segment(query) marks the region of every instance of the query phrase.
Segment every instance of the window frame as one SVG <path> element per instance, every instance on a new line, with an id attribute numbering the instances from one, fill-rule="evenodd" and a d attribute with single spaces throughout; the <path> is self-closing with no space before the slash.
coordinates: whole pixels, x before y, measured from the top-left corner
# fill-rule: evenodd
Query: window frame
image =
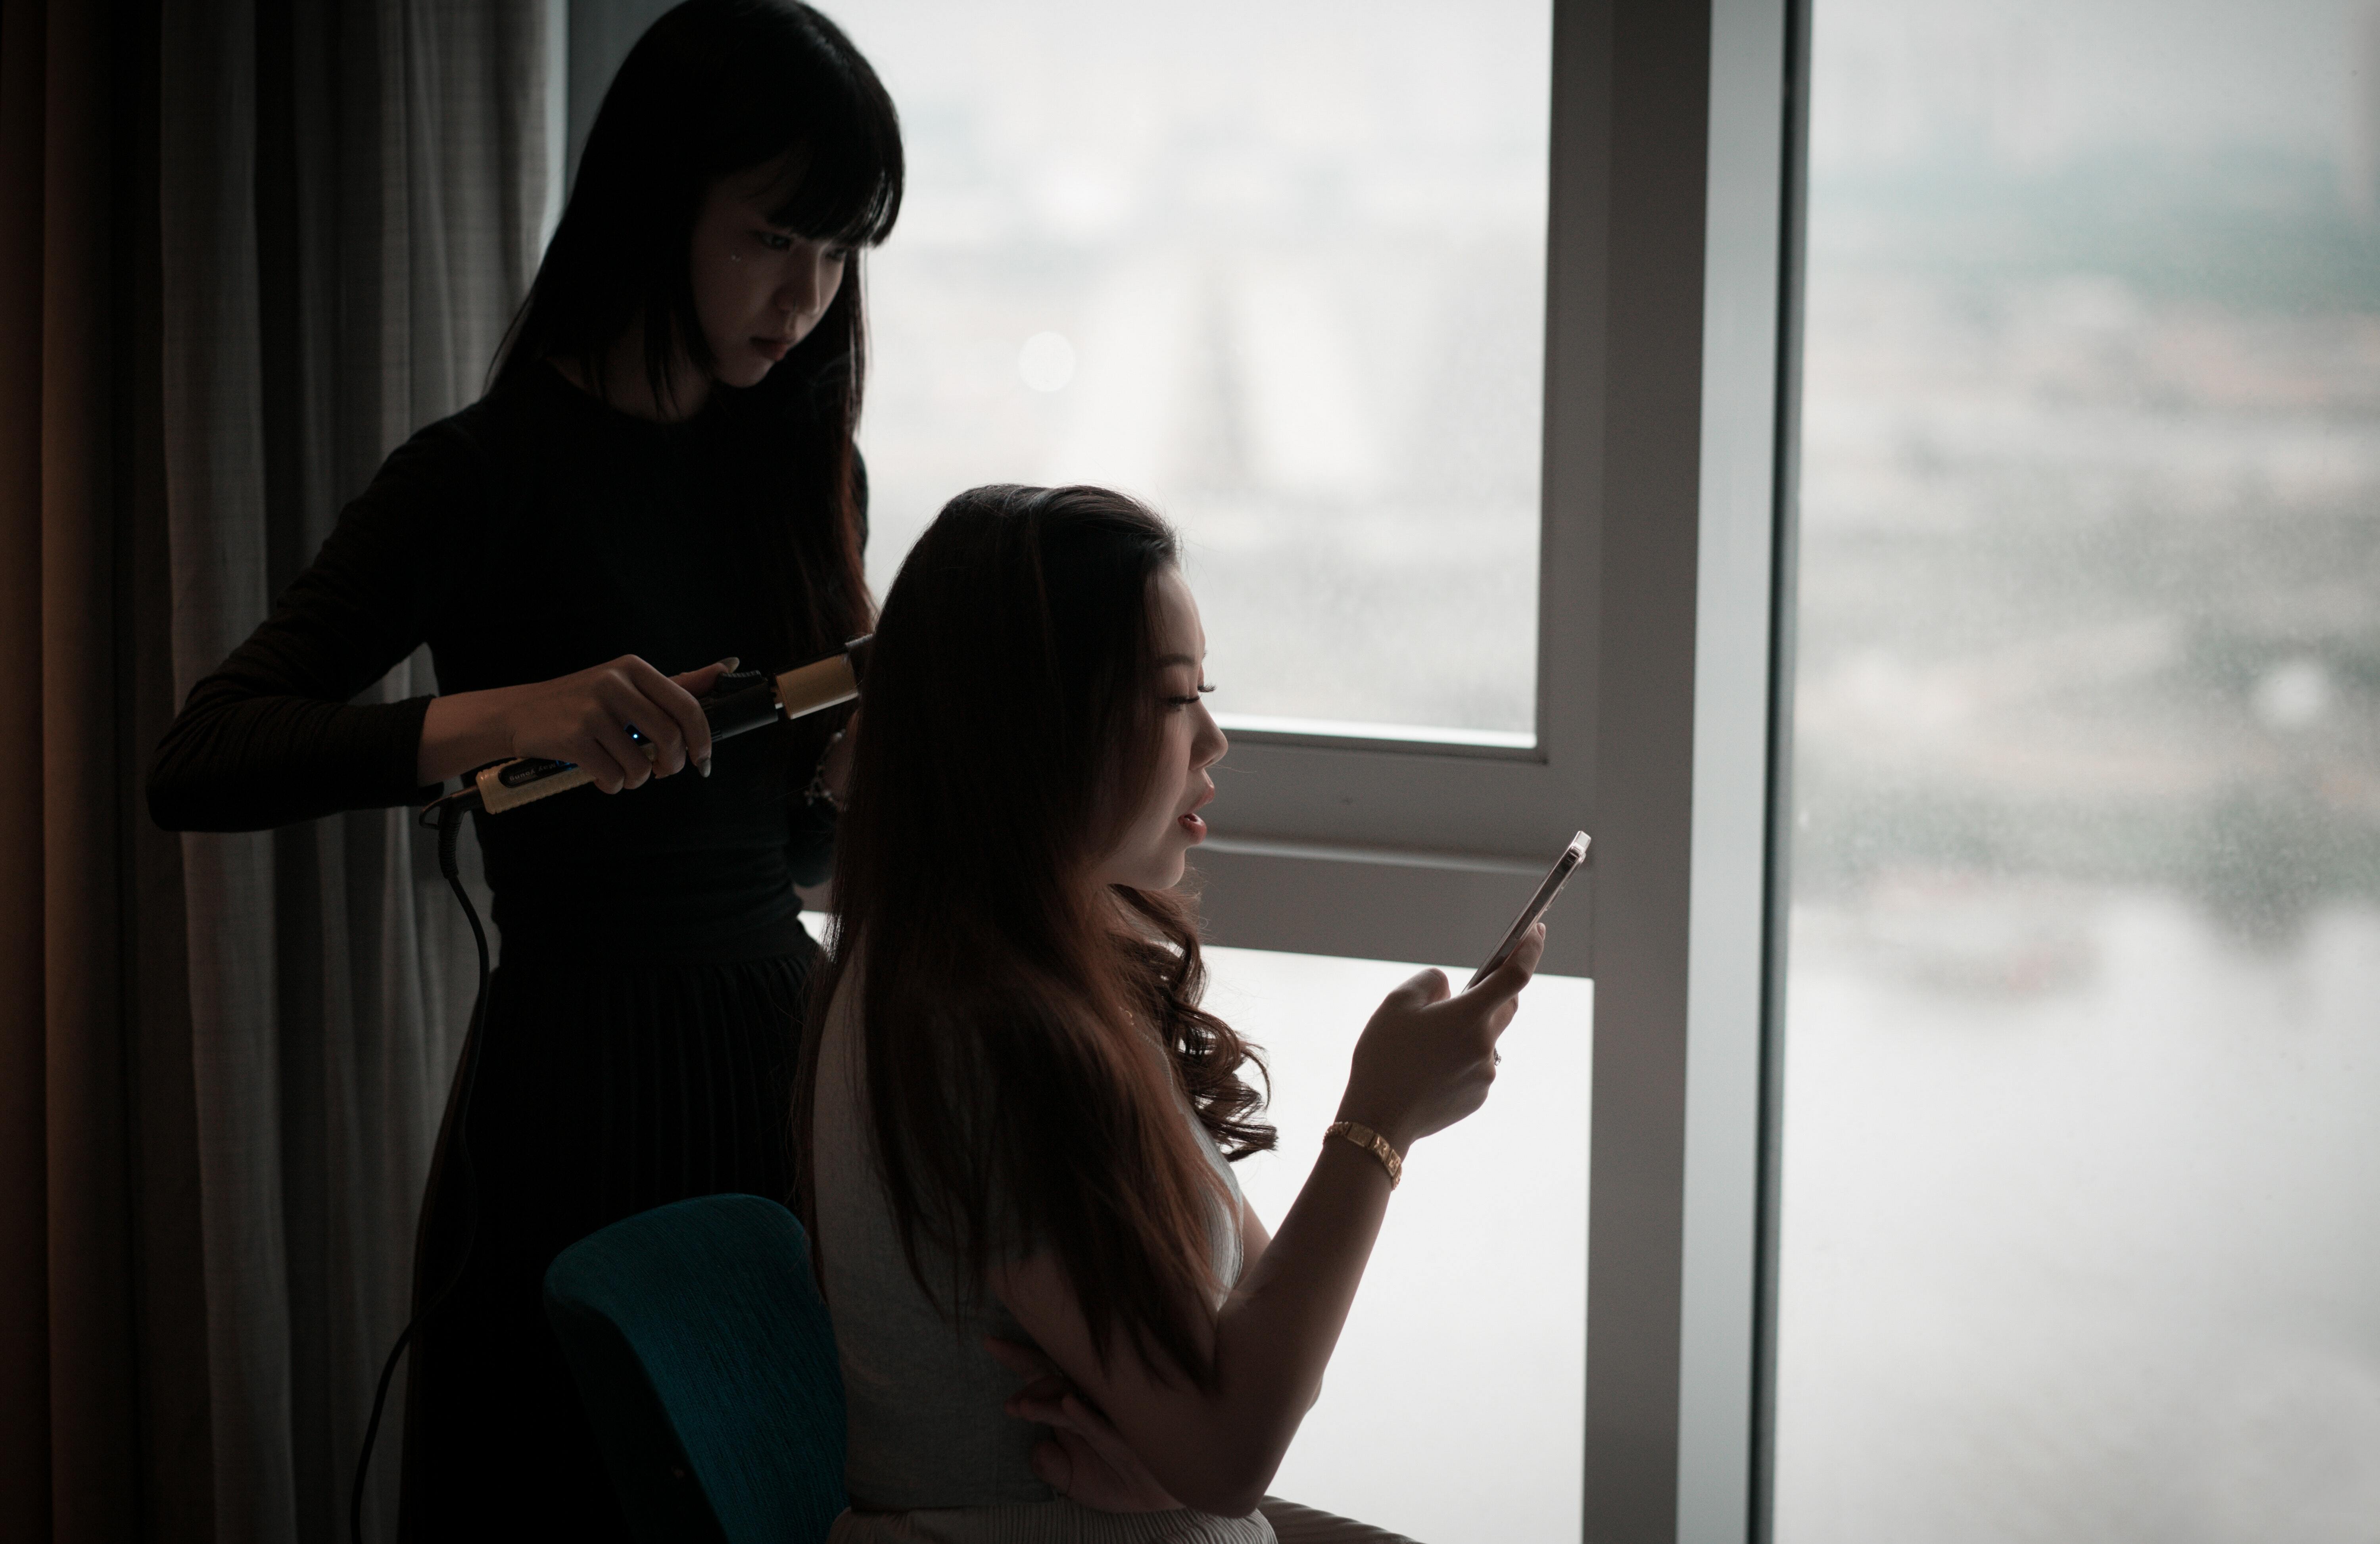
<path id="1" fill-rule="evenodd" d="M 1312 953 L 1457 962 L 1487 948 L 1570 829 L 1597 837 L 1584 894 L 1566 906 L 1550 938 L 1547 969 L 1595 978 L 1583 1538 L 1594 1540 L 1763 1541 L 1769 1536 L 1777 1130 L 1785 881 L 1781 841 L 1790 729 L 1793 444 L 1807 0 L 1555 0 L 1553 37 L 1536 747 L 1533 751 L 1259 734 L 1235 736 L 1230 792 L 1199 867 L 1215 942 Z"/>

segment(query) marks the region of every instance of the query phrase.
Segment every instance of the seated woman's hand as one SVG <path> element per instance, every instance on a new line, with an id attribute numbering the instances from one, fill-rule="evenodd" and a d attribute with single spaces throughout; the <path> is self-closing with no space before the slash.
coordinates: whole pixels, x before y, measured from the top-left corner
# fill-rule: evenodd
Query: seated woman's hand
<path id="1" fill-rule="evenodd" d="M 1501 967 L 1474 988 L 1453 994 L 1445 975 L 1435 969 L 1422 971 L 1392 991 L 1371 1017 L 1356 1047 L 1339 1117 L 1372 1126 L 1402 1152 L 1414 1141 L 1457 1123 L 1483 1105 L 1495 1075 L 1496 1042 L 1517 1011 L 1517 996 L 1528 983 L 1542 954 L 1546 930 L 1540 922 Z"/>
<path id="2" fill-rule="evenodd" d="M 1000 1362 L 1029 1381 L 1005 1403 L 1008 1416 L 1050 1427 L 1052 1438 L 1037 1444 L 1030 1460 L 1036 1475 L 1060 1495 L 1088 1508 L 1107 1512 L 1148 1512 L 1178 1509 L 1183 1504 L 1164 1490 L 1106 1417 L 1089 1404 L 1050 1359 L 1033 1346 L 986 1337 L 984 1343 Z"/>

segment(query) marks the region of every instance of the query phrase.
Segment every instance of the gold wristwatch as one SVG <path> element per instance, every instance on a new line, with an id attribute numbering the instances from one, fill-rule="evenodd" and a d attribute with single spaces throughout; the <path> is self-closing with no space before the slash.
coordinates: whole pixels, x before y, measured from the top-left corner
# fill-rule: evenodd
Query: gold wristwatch
<path id="1" fill-rule="evenodd" d="M 1402 1162 L 1402 1155 L 1388 1140 L 1373 1128 L 1357 1122 L 1342 1120 L 1329 1126 L 1325 1136 L 1341 1137 L 1375 1156 L 1386 1170 L 1392 1192 L 1401 1182 Z"/>

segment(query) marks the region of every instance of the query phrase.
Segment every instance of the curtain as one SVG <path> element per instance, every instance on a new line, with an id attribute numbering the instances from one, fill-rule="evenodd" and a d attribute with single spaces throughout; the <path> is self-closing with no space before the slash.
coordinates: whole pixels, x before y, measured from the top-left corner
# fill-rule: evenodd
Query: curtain
<path id="1" fill-rule="evenodd" d="M 534 267 L 559 181 L 555 0 L 0 0 L 0 1535 L 12 1538 L 326 1539 L 345 1535 L 347 1483 L 381 1360 L 407 1316 L 413 1222 L 474 981 L 469 935 L 407 810 L 361 813 L 254 835 L 169 837 L 148 823 L 140 785 L 147 755 L 184 692 L 247 634 L 386 453 L 416 428 L 470 402 Z M 402 1380 L 377 1453 L 368 1533 L 393 1535 Z M 375 688 L 386 699 L 435 689 L 419 655 Z"/>
<path id="2" fill-rule="evenodd" d="M 192 1046 L 182 953 L 179 845 L 148 823 L 139 788 L 143 760 L 175 703 L 164 621 L 169 590 L 159 442 L 156 18 L 148 6 L 7 0 L 0 8 L 0 1534 L 14 1539 L 205 1537 L 212 1483 Z"/>
<path id="3" fill-rule="evenodd" d="M 550 181 L 550 15 L 545 4 L 168 0 L 163 19 L 164 416 L 176 691 L 213 668 L 326 535 L 339 505 L 408 432 L 472 401 L 539 255 Z M 413 1219 L 473 987 L 470 941 L 409 810 L 356 814 L 265 834 L 183 838 L 219 1538 L 322 1538 L 341 1529 L 373 1376 L 407 1314 Z M 401 1409 L 391 1409 L 375 1465 L 372 1511 L 383 1532 L 393 1524 Z M 419 656 L 381 684 L 383 700 L 435 689 Z"/>

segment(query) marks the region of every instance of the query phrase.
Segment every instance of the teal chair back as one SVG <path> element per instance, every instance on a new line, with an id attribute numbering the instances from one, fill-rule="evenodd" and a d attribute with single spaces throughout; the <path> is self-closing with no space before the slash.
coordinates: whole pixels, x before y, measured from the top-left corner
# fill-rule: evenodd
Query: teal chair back
<path id="1" fill-rule="evenodd" d="M 834 1339 L 812 1271 L 808 1241 L 799 1222 L 782 1205 L 749 1195 L 722 1195 L 674 1203 L 614 1222 L 564 1250 L 545 1275 L 545 1307 L 575 1376 L 631 1530 L 645 1544 L 818 1544 L 844 1505 L 845 1408 Z"/>

